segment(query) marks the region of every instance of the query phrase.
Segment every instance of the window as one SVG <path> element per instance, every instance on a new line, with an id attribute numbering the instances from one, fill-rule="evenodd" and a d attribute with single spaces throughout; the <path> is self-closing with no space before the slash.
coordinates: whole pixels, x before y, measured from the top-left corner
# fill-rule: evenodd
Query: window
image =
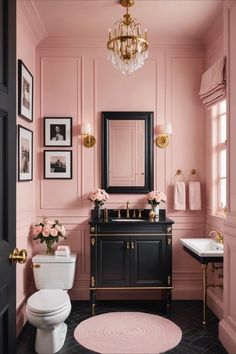
<path id="1" fill-rule="evenodd" d="M 217 195 L 216 202 L 217 203 L 216 208 L 216 213 L 221 213 L 225 212 L 226 208 L 227 182 L 226 184 L 227 170 L 227 127 L 226 104 L 226 100 L 225 100 L 218 103 L 214 106 L 215 120 L 217 128 L 216 141 L 216 165 L 217 169 L 216 174 L 216 184 L 217 186 L 216 191 Z"/>

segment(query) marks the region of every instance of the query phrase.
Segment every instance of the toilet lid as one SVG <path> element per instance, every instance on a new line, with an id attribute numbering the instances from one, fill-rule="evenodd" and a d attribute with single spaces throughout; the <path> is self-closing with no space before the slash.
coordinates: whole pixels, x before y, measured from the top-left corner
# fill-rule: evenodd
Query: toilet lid
<path id="1" fill-rule="evenodd" d="M 70 299 L 66 291 L 64 291 L 60 289 L 41 289 L 35 293 L 28 299 L 27 304 L 30 310 L 34 312 L 43 313 L 47 313 L 56 311 L 62 308 L 70 302 Z"/>

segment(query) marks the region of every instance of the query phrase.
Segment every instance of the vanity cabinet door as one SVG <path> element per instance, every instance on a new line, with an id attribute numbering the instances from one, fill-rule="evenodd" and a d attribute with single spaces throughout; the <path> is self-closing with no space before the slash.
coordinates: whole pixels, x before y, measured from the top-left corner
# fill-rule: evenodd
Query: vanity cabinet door
<path id="1" fill-rule="evenodd" d="M 129 237 L 109 236 L 98 237 L 97 250 L 97 287 L 115 287 L 130 286 L 130 241 Z"/>
<path id="2" fill-rule="evenodd" d="M 166 238 L 163 234 L 163 236 L 137 236 L 131 237 L 131 285 L 138 287 L 146 286 L 153 287 L 161 287 L 167 285 L 168 269 L 168 264 L 166 248 Z"/>

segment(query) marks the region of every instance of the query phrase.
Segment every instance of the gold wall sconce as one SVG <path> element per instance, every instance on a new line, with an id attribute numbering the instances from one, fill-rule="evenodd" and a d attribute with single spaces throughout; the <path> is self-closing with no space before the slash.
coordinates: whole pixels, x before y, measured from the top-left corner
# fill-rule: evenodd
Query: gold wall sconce
<path id="1" fill-rule="evenodd" d="M 92 133 L 92 130 L 91 123 L 85 123 L 81 125 L 81 134 L 83 137 L 83 146 L 87 148 L 91 148 L 92 147 L 96 144 L 96 140 L 94 136 L 90 133 Z"/>
<path id="2" fill-rule="evenodd" d="M 169 144 L 169 136 L 172 134 L 172 130 L 171 123 L 169 123 L 165 125 L 158 125 L 157 128 L 157 132 L 158 132 L 157 136 L 155 140 L 155 144 L 160 148 L 166 148 Z"/>

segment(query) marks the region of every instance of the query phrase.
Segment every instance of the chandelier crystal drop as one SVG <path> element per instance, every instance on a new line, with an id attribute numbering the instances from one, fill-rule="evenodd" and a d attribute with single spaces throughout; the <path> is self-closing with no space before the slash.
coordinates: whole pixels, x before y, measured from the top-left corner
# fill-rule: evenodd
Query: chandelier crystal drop
<path id="1" fill-rule="evenodd" d="M 148 56 L 147 28 L 145 29 L 143 38 L 141 32 L 141 24 L 137 22 L 137 19 L 133 19 L 129 13 L 129 7 L 134 6 L 134 0 L 121 0 L 120 2 L 122 6 L 126 7 L 126 12 L 122 18 L 113 25 L 113 30 L 109 29 L 109 38 L 107 43 L 108 53 L 108 59 L 110 59 L 113 65 L 113 67 L 119 70 L 124 74 L 129 75 L 143 66 L 145 60 Z"/>

